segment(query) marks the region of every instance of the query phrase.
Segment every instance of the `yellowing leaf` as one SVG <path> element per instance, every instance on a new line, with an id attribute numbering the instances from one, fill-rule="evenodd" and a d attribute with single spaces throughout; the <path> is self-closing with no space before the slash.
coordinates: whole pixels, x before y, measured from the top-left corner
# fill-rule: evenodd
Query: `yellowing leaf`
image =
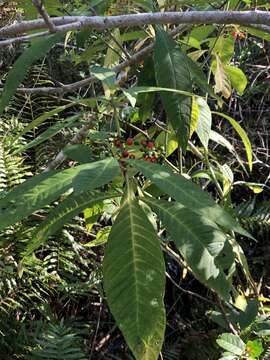
<path id="1" fill-rule="evenodd" d="M 198 125 L 199 117 L 199 107 L 195 97 L 192 97 L 192 108 L 191 115 L 190 132 L 190 139 L 192 135 L 196 130 Z"/>
<path id="2" fill-rule="evenodd" d="M 228 120 L 240 137 L 245 147 L 247 158 L 250 171 L 252 171 L 253 160 L 252 149 L 250 141 L 246 132 L 241 126 L 238 122 L 229 116 L 223 113 L 214 112 L 212 113 L 218 115 Z"/>
<path id="3" fill-rule="evenodd" d="M 215 64 L 212 65 L 212 70 L 214 71 L 215 83 L 215 92 L 218 93 L 222 93 L 222 94 L 227 100 L 231 95 L 231 83 L 229 78 L 224 68 L 224 66 L 220 58 L 216 54 L 216 60 Z"/>
<path id="4" fill-rule="evenodd" d="M 263 187 L 260 186 L 248 185 L 249 190 L 250 189 L 256 194 L 263 192 L 264 188 L 263 190 Z"/>

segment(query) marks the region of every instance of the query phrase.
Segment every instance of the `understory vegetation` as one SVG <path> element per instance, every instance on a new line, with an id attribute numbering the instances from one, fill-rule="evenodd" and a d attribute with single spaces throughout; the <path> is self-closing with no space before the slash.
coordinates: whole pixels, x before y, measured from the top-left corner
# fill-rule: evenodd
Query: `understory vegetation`
<path id="1" fill-rule="evenodd" d="M 270 157 L 269 142 L 270 120 L 270 25 L 209 23 L 205 24 L 148 24 L 110 27 L 100 30 L 85 26 L 36 37 L 37 28 L 26 29 L 23 33 L 4 33 L 9 26 L 44 17 L 38 1 L 12 1 L 0 1 L 0 359 L 116 360 L 120 359 L 153 360 L 270 360 Z M 43 5 L 50 22 L 60 16 L 108 16 L 157 12 L 228 11 L 270 11 L 268 1 L 246 1 L 86 0 L 44 0 Z M 30 36 L 25 39 L 11 40 L 20 36 Z"/>

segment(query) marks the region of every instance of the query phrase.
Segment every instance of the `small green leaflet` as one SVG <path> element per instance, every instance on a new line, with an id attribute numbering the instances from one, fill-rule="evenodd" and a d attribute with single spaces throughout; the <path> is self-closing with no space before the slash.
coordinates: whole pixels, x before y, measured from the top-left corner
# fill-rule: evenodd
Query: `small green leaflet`
<path id="1" fill-rule="evenodd" d="M 122 207 L 111 230 L 107 244 L 103 267 L 104 271 L 104 287 L 110 309 L 136 360 L 157 360 L 162 346 L 165 327 L 165 321 L 163 299 L 165 288 L 165 272 L 164 261 L 156 232 L 136 200 L 128 198 Z"/>
<path id="2" fill-rule="evenodd" d="M 248 81 L 246 76 L 243 71 L 239 68 L 235 66 L 229 65 L 225 65 L 224 68 L 226 72 L 229 77 L 231 83 L 233 87 L 241 97 L 243 94 L 246 88 Z"/>
<path id="3" fill-rule="evenodd" d="M 115 89 L 117 88 L 116 81 L 116 74 L 113 70 L 99 66 L 94 66 L 90 67 L 90 69 L 91 74 L 93 74 L 97 79 L 101 81 L 110 89 Z"/>
<path id="4" fill-rule="evenodd" d="M 245 344 L 239 336 L 229 333 L 223 333 L 223 334 L 219 336 L 217 340 L 217 344 L 224 349 L 232 353 L 232 354 L 240 356 L 243 355 L 243 354 L 245 350 Z"/>
<path id="5" fill-rule="evenodd" d="M 252 171 L 253 159 L 252 151 L 252 147 L 250 141 L 246 132 L 241 126 L 238 122 L 229 116 L 223 113 L 216 112 L 212 112 L 212 113 L 222 117 L 229 121 L 229 122 L 238 134 L 243 142 L 246 152 L 248 162 L 250 171 Z"/>
<path id="6" fill-rule="evenodd" d="M 208 151 L 208 146 L 210 135 L 212 123 L 212 114 L 210 109 L 207 103 L 204 99 L 200 98 L 194 99 L 197 103 L 199 111 L 198 110 L 199 114 L 198 124 L 196 130 L 196 132 L 201 142 L 204 147 L 205 151 Z"/>
<path id="7" fill-rule="evenodd" d="M 63 35 L 58 33 L 54 35 L 44 38 L 33 43 L 30 48 L 26 49 L 20 57 L 16 61 L 12 68 L 9 72 L 7 77 L 2 95 L 0 101 L 0 114 L 2 113 L 17 89 L 20 84 L 24 79 L 30 66 L 36 61 L 43 57 L 51 49 L 53 45 L 60 41 L 63 37 Z"/>

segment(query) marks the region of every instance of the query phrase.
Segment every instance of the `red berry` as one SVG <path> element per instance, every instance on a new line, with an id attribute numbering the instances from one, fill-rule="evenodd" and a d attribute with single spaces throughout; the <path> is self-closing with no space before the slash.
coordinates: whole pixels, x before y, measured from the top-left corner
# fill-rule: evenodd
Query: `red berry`
<path id="1" fill-rule="evenodd" d="M 143 158 L 144 158 L 145 161 L 151 161 L 151 156 L 145 154 Z"/>
<path id="2" fill-rule="evenodd" d="M 147 144 L 146 140 L 141 140 L 140 143 L 141 145 L 146 146 Z"/>
<path id="3" fill-rule="evenodd" d="M 155 143 L 154 142 L 150 140 L 150 141 L 147 142 L 147 146 L 150 150 L 151 149 L 155 146 Z"/>
<path id="4" fill-rule="evenodd" d="M 117 140 L 114 140 L 114 145 L 118 148 L 122 147 L 122 144 L 120 140 L 119 139 L 115 139 Z"/>
<path id="5" fill-rule="evenodd" d="M 132 138 L 128 138 L 126 141 L 126 144 L 130 146 L 134 144 L 132 143 L 134 143 Z"/>
<path id="6" fill-rule="evenodd" d="M 122 152 L 122 157 L 126 158 L 129 157 L 129 152 L 126 150 Z"/>
<path id="7" fill-rule="evenodd" d="M 151 162 L 153 163 L 157 162 L 157 158 L 154 156 L 151 157 Z"/>

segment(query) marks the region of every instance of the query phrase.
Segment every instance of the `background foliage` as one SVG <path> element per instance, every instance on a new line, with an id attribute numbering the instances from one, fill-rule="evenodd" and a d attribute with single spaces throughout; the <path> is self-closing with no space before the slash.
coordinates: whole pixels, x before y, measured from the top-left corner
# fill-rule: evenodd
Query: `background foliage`
<path id="1" fill-rule="evenodd" d="M 1 49 L 1 83 L 6 86 L 1 98 L 0 142 L 0 353 L 7 359 L 192 359 L 268 359 L 270 338 L 269 305 L 269 236 L 270 214 L 269 191 L 269 34 L 245 27 L 202 25 L 187 29 L 174 39 L 168 32 L 174 27 L 151 27 L 108 30 L 101 33 L 85 30 L 33 41 L 31 45 L 23 43 Z M 163 10 L 260 9 L 269 9 L 268 1 L 188 1 L 183 2 L 163 1 L 47 1 L 43 3 L 51 16 L 85 14 L 109 15 Z M 22 81 L 23 87 L 54 86 L 83 79 L 91 74 L 101 81 L 63 96 L 14 93 Z M 21 0 L 13 3 L 1 1 L 1 27 L 21 18 L 32 19 L 39 15 L 30 2 Z M 117 74 L 109 70 L 152 41 L 156 39 L 153 55 Z M 43 172 L 62 148 L 66 157 L 53 172 Z M 79 144 L 72 141 L 85 125 L 88 129 Z"/>

